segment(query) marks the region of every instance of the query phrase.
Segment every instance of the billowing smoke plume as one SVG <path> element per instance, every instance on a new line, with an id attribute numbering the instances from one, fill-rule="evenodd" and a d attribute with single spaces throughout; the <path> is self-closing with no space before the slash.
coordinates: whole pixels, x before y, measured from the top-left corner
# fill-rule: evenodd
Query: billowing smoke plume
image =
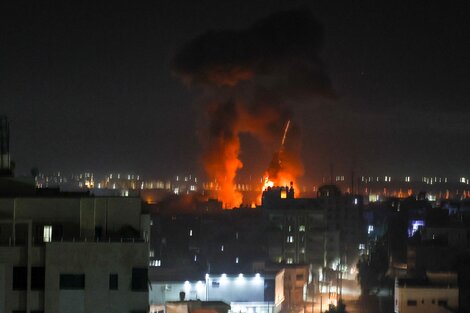
<path id="1" fill-rule="evenodd" d="M 334 95 L 319 56 L 323 41 L 323 29 L 309 10 L 300 9 L 277 13 L 255 23 L 247 29 L 239 30 L 210 31 L 196 38 L 183 47 L 174 60 L 174 72 L 189 86 L 195 89 L 200 95 L 200 101 L 208 119 L 208 131 L 203 160 L 207 174 L 219 184 L 219 198 L 228 208 L 242 204 L 242 195 L 234 191 L 234 181 L 237 172 L 243 165 L 239 158 L 240 146 L 240 133 L 249 133 L 257 138 L 261 144 L 272 146 L 281 140 L 286 122 L 292 118 L 293 106 L 300 100 L 307 100 L 319 95 L 326 96 Z M 293 178 L 302 174 L 303 169 L 298 146 L 289 136 L 282 154 L 283 168 L 292 173 Z M 291 129 L 295 133 L 296 126 L 291 124 Z"/>

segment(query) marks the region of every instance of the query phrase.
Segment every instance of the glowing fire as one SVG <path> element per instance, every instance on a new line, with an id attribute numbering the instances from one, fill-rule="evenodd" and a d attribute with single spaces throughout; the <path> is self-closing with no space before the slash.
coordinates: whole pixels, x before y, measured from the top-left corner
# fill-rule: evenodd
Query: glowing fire
<path id="1" fill-rule="evenodd" d="M 271 188 L 274 186 L 274 182 L 269 179 L 269 177 L 264 177 L 264 183 L 262 189 L 262 191 L 265 191 L 268 187 L 272 187 Z"/>

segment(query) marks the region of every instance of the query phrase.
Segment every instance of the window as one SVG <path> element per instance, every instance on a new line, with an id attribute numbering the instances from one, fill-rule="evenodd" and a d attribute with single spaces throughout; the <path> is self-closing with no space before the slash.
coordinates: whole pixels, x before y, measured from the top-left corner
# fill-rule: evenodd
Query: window
<path id="1" fill-rule="evenodd" d="M 155 254 L 154 251 L 155 250 L 150 250 L 149 253 L 149 257 L 152 258 L 153 258 Z"/>
<path id="2" fill-rule="evenodd" d="M 31 289 L 34 290 L 44 290 L 45 288 L 45 268 L 43 267 L 32 267 L 31 272 Z"/>
<path id="3" fill-rule="evenodd" d="M 293 263 L 293 259 L 291 258 L 287 258 L 286 263 L 288 264 L 292 264 Z"/>
<path id="4" fill-rule="evenodd" d="M 85 274 L 60 274 L 60 289 L 67 290 L 81 290 L 85 288 Z"/>
<path id="5" fill-rule="evenodd" d="M 50 225 L 45 225 L 43 229 L 43 242 L 51 242 L 52 238 L 52 226 Z"/>
<path id="6" fill-rule="evenodd" d="M 132 291 L 147 291 L 148 289 L 148 269 L 146 268 L 132 268 L 132 276 L 131 287 Z"/>
<path id="7" fill-rule="evenodd" d="M 118 274 L 110 274 L 109 277 L 109 290 L 118 290 Z"/>
<path id="8" fill-rule="evenodd" d="M 286 239 L 287 243 L 293 243 L 294 239 L 293 241 L 293 236 L 287 236 L 287 241 Z"/>
<path id="9" fill-rule="evenodd" d="M 416 306 L 417 305 L 417 301 L 415 300 L 407 300 L 407 305 L 410 306 Z"/>
<path id="10" fill-rule="evenodd" d="M 296 280 L 303 280 L 304 279 L 304 275 L 302 274 L 297 274 L 296 276 Z"/>
<path id="11" fill-rule="evenodd" d="M 239 259 L 240 258 L 236 257 L 235 262 L 237 265 L 239 263 Z"/>
<path id="12" fill-rule="evenodd" d="M 300 225 L 299 228 L 299 232 L 305 232 L 305 225 Z"/>
<path id="13" fill-rule="evenodd" d="M 447 300 L 439 299 L 438 302 L 438 306 L 447 306 Z"/>
<path id="14" fill-rule="evenodd" d="M 13 282 L 12 289 L 15 290 L 26 290 L 27 288 L 27 268 L 25 267 L 13 267 Z"/>

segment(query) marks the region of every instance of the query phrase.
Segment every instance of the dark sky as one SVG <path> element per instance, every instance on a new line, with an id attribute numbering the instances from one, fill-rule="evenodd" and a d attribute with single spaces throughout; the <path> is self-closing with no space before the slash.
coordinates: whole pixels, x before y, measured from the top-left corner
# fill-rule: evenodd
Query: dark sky
<path id="1" fill-rule="evenodd" d="M 325 28 L 325 45 L 321 54 L 338 100 L 316 99 L 297 105 L 294 116 L 302 131 L 303 157 L 308 177 L 324 175 L 333 162 L 337 171 L 348 171 L 353 166 L 358 172 L 396 175 L 470 175 L 470 68 L 469 5 L 467 1 L 260 1 L 166 1 L 37 1 L 0 3 L 0 114 L 7 114 L 11 120 L 12 155 L 17 164 L 17 174 L 27 173 L 33 165 L 44 171 L 75 171 L 88 169 L 102 173 L 110 171 L 133 171 L 149 176 L 166 176 L 181 173 L 201 173 L 197 129 L 201 122 L 199 109 L 195 104 L 195 94 L 186 88 L 171 72 L 171 61 L 183 45 L 205 31 L 248 28 L 253 22 L 277 11 L 301 7 L 309 8 Z M 269 162 L 271 151 L 261 151 L 254 139 L 244 136 L 242 142 L 242 158 L 248 168 L 243 172 L 259 175 Z"/>

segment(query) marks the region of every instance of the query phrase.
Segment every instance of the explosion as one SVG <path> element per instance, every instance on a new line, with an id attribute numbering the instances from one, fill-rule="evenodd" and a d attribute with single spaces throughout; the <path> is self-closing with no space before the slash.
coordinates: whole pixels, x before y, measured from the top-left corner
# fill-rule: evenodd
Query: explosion
<path id="1" fill-rule="evenodd" d="M 286 141 L 291 121 L 288 120 L 285 127 L 279 150 L 275 153 L 269 166 L 263 177 L 263 182 L 262 191 L 275 186 L 280 186 L 288 188 L 292 186 L 295 190 L 299 190 L 296 183 L 296 178 L 303 174 L 303 167 L 300 160 L 295 160 L 296 154 L 289 155 L 289 149 L 286 152 Z M 257 202 L 259 205 L 261 202 L 261 193 L 258 197 Z M 290 152 L 294 151 L 291 146 Z"/>
<path id="2" fill-rule="evenodd" d="M 329 96 L 333 95 L 323 64 L 318 56 L 323 40 L 323 30 L 309 10 L 300 9 L 274 14 L 255 23 L 249 28 L 240 30 L 210 31 L 196 38 L 183 47 L 174 60 L 174 72 L 180 79 L 199 94 L 199 101 L 207 121 L 202 142 L 204 150 L 202 161 L 207 175 L 218 184 L 218 197 L 226 209 L 242 205 L 243 195 L 235 190 L 235 181 L 237 173 L 243 166 L 240 156 L 240 134 L 247 133 L 256 138 L 262 146 L 271 150 L 283 133 L 281 147 L 276 153 L 267 171 L 264 176 L 267 184 L 287 186 L 304 172 L 300 156 L 300 142 L 297 128 L 291 123 L 293 108 L 299 101 L 310 102 L 317 95 Z M 286 139 L 288 129 L 290 136 Z"/>

